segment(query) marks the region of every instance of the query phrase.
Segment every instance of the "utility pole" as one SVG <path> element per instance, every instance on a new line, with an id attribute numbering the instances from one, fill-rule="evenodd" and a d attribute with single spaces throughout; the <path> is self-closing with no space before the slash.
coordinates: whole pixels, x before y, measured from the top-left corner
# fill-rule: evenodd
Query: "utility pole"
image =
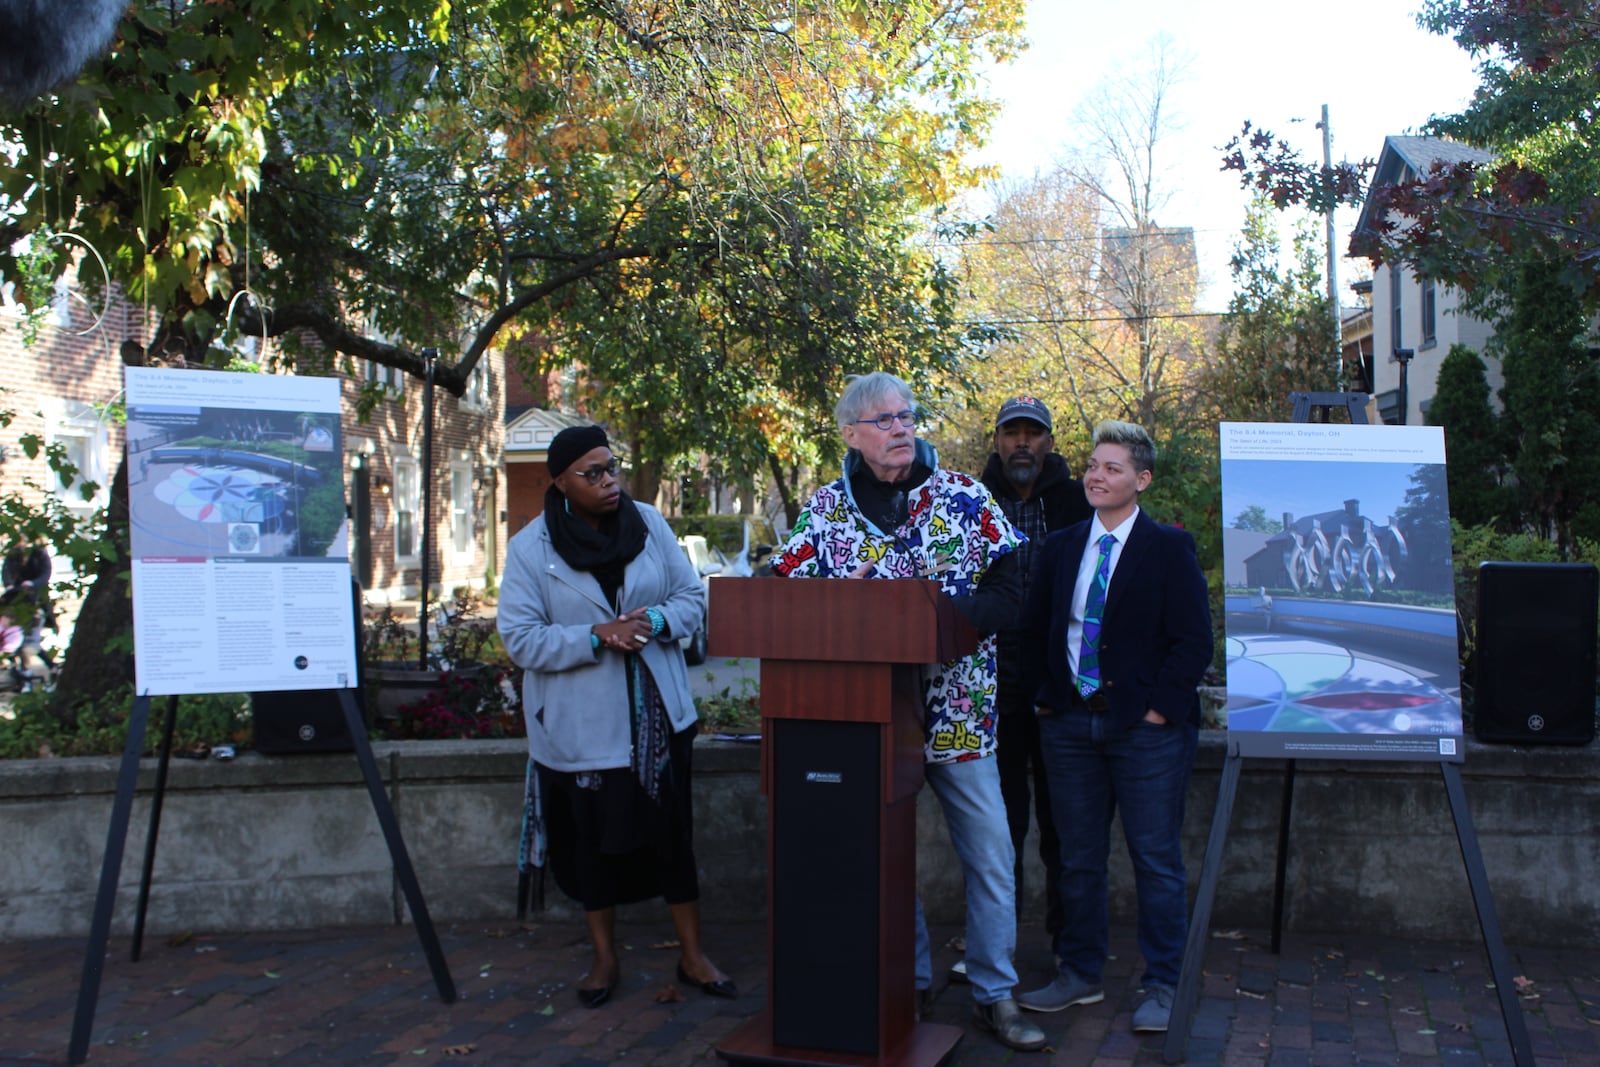
<path id="1" fill-rule="evenodd" d="M 1325 227 L 1327 247 L 1327 283 L 1330 315 L 1332 319 L 1334 347 L 1333 360 L 1337 390 L 1345 390 L 1346 378 L 1342 355 L 1342 327 L 1340 305 L 1338 294 L 1335 219 L 1335 205 L 1330 196 L 1325 217 Z M 1319 126 L 1322 132 L 1324 163 L 1323 181 L 1330 181 L 1332 172 L 1331 153 L 1331 130 L 1328 105 L 1324 104 L 1321 109 L 1321 119 Z"/>

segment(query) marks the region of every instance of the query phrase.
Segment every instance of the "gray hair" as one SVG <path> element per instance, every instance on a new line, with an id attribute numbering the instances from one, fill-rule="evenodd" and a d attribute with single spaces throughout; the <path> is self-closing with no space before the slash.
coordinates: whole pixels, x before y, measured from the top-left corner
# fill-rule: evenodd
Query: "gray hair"
<path id="1" fill-rule="evenodd" d="M 879 400 L 892 396 L 909 408 L 912 404 L 912 393 L 908 384 L 897 376 L 884 372 L 876 372 L 865 375 L 852 375 L 847 377 L 848 385 L 834 408 L 836 421 L 840 429 L 857 421 Z"/>
<path id="2" fill-rule="evenodd" d="M 1094 430 L 1094 443 L 1097 447 L 1102 444 L 1120 445 L 1128 449 L 1135 471 L 1154 471 L 1156 452 L 1154 442 L 1146 430 L 1138 424 L 1114 420 L 1104 420 L 1097 424 Z"/>

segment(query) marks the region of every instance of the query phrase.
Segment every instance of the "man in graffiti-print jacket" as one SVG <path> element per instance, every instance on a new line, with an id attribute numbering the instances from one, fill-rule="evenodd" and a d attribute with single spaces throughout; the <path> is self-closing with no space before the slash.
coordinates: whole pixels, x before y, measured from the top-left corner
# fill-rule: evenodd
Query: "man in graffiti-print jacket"
<path id="1" fill-rule="evenodd" d="M 967 968 L 974 995 L 976 1023 L 1013 1049 L 1038 1049 L 1046 1043 L 1043 1032 L 1020 1014 L 1014 999 L 1016 918 L 1011 845 L 995 756 L 996 630 L 1015 621 L 1021 584 L 1014 551 L 1020 539 L 987 489 L 971 477 L 940 469 L 933 447 L 915 436 L 916 419 L 909 388 L 899 378 L 883 373 L 854 378 L 836 407 L 836 418 L 848 449 L 842 477 L 817 491 L 799 517 L 789 541 L 771 565 L 776 574 L 794 577 L 875 578 L 934 578 L 984 637 L 973 655 L 923 667 L 926 782 L 942 806 L 952 842 L 964 868 L 967 902 Z M 929 936 L 917 901 L 915 983 L 919 991 L 930 989 L 932 976 Z"/>

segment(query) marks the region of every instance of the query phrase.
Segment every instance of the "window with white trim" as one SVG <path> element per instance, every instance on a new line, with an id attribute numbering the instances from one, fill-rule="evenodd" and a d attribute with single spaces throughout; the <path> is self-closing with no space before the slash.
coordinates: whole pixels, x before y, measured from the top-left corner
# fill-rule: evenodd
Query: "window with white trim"
<path id="1" fill-rule="evenodd" d="M 451 541 L 453 554 L 459 560 L 471 560 L 474 551 L 473 520 L 473 477 L 470 462 L 452 461 L 450 465 L 450 497 Z"/>
<path id="2" fill-rule="evenodd" d="M 490 380 L 488 368 L 488 353 L 486 352 L 480 359 L 469 376 L 459 405 L 466 410 L 482 411 L 488 409 L 490 397 Z"/>
<path id="3" fill-rule="evenodd" d="M 1434 280 L 1429 278 L 1420 279 L 1421 289 L 1419 324 L 1421 335 L 1421 345 L 1425 347 L 1436 343 L 1436 290 Z"/>
<path id="4" fill-rule="evenodd" d="M 1389 265 L 1389 290 L 1391 313 L 1391 328 L 1390 345 L 1391 353 L 1404 347 L 1402 339 L 1402 281 L 1401 272 L 1398 265 Z"/>
<path id="5" fill-rule="evenodd" d="M 61 445 L 67 460 L 78 469 L 69 486 L 52 467 L 47 483 L 67 508 L 84 517 L 109 502 L 109 480 L 107 462 L 109 431 L 99 411 L 89 404 L 73 400 L 55 400 L 46 405 L 46 445 Z M 86 498 L 85 490 L 91 482 L 95 487 Z"/>
<path id="6" fill-rule="evenodd" d="M 420 556 L 420 482 L 418 466 L 409 456 L 395 459 L 393 493 L 395 557 L 398 563 L 415 563 Z"/>
<path id="7" fill-rule="evenodd" d="M 391 391 L 398 392 L 402 391 L 402 374 L 397 369 L 371 360 L 365 360 L 365 381 L 378 384 Z"/>

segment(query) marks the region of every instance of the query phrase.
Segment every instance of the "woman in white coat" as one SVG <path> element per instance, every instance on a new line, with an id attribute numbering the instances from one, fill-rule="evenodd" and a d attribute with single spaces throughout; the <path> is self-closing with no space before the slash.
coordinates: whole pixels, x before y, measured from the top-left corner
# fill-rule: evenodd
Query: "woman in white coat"
<path id="1" fill-rule="evenodd" d="M 736 985 L 706 957 L 701 947 L 696 866 L 692 843 L 691 761 L 697 716 L 677 636 L 692 632 L 704 614 L 704 588 L 659 511 L 622 493 L 607 436 L 598 426 L 569 427 L 554 438 L 547 455 L 552 482 L 542 514 L 510 540 L 498 611 L 498 627 L 511 659 L 525 669 L 523 701 L 551 869 L 561 889 L 584 906 L 595 957 L 577 989 L 580 1002 L 593 1009 L 608 1001 L 620 978 L 614 930 L 615 906 L 660 896 L 668 903 L 681 945 L 678 979 L 713 996 L 736 997 Z"/>

